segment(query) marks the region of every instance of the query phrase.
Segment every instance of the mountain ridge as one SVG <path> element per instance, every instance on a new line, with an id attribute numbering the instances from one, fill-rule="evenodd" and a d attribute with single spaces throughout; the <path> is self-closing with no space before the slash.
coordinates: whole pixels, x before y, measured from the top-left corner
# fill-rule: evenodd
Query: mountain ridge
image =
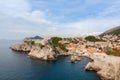
<path id="1" fill-rule="evenodd" d="M 107 34 L 118 35 L 120 34 L 120 26 L 116 26 L 118 27 L 115 27 L 106 31 L 99 35 L 102 36 Z"/>

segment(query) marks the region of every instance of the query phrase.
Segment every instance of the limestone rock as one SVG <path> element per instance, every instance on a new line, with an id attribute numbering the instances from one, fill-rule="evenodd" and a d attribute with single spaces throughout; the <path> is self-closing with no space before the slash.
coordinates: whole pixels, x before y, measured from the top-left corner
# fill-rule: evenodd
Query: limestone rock
<path id="1" fill-rule="evenodd" d="M 44 60 L 54 60 L 55 59 L 54 54 L 56 53 L 53 52 L 51 47 L 47 45 L 45 47 L 41 49 L 39 46 L 35 46 L 35 47 L 31 49 L 30 53 L 28 55 L 31 57 Z"/>
<path id="2" fill-rule="evenodd" d="M 63 56 L 70 55 L 67 53 L 59 47 L 57 46 L 54 45 L 56 44 L 52 44 L 51 39 L 47 38 L 45 39 L 28 39 L 24 40 L 24 42 L 20 44 L 15 44 L 11 46 L 11 49 L 17 51 L 29 51 L 28 55 L 33 58 L 35 58 L 43 60 L 54 60 L 58 57 L 61 56 L 65 55 Z"/>
<path id="3" fill-rule="evenodd" d="M 30 51 L 31 50 L 31 46 L 29 46 L 29 45 L 25 43 L 20 43 L 22 44 L 15 44 L 10 47 L 12 50 L 19 51 Z"/>
<path id="4" fill-rule="evenodd" d="M 89 62 L 86 66 L 85 69 L 88 70 L 93 70 L 97 71 L 97 74 L 104 80 L 120 80 L 120 77 L 119 79 L 120 76 L 119 77 L 120 72 L 120 71 L 118 67 L 119 63 L 120 65 L 120 57 L 111 56 L 105 55 L 107 56 L 103 55 L 99 55 L 99 56 L 94 55 L 92 56 L 93 62 Z"/>
<path id="5" fill-rule="evenodd" d="M 116 69 L 117 71 L 116 70 L 115 80 L 120 80 L 120 62 L 118 65 L 118 69 Z"/>
<path id="6" fill-rule="evenodd" d="M 76 55 L 72 55 L 71 58 L 70 62 L 73 63 L 74 63 L 79 60 L 80 60 L 78 56 Z"/>

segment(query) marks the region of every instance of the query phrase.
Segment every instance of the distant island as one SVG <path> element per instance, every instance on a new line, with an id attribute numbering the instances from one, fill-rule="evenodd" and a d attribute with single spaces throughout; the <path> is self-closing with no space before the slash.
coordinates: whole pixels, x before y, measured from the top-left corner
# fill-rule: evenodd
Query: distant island
<path id="1" fill-rule="evenodd" d="M 120 44 L 120 26 L 117 27 L 112 29 L 111 29 L 97 36 L 89 35 L 91 36 L 81 37 L 67 38 L 55 37 L 47 38 L 43 38 L 39 36 L 32 37 L 26 38 L 23 41 L 23 43 L 15 44 L 11 46 L 11 49 L 15 51 L 21 51 L 28 52 L 28 54 L 31 58 L 45 60 L 56 60 L 58 57 L 63 56 L 71 56 L 70 62 L 74 63 L 81 59 L 79 58 L 82 56 L 88 57 L 94 61 L 88 63 L 85 68 L 85 70 L 93 70 L 97 71 L 97 74 L 102 78 L 100 79 L 107 80 L 120 80 Z"/>
<path id="2" fill-rule="evenodd" d="M 38 36 L 32 37 L 28 37 L 24 39 L 43 39 L 43 38 L 37 35 Z"/>

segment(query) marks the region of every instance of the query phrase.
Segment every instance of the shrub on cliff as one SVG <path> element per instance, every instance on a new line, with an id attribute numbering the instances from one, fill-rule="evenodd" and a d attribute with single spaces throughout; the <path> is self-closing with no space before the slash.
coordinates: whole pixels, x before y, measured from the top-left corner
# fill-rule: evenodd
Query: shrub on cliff
<path id="1" fill-rule="evenodd" d="M 106 48 L 106 53 L 109 55 L 120 56 L 120 48 Z"/>
<path id="2" fill-rule="evenodd" d="M 63 39 L 59 37 L 53 37 L 51 38 L 51 42 L 52 44 L 54 49 L 52 49 L 56 52 L 58 52 L 56 47 L 58 47 L 64 51 L 67 51 L 65 44 L 62 44 L 58 42 Z"/>
<path id="3" fill-rule="evenodd" d="M 40 49 L 42 49 L 46 46 L 44 44 L 43 46 L 40 42 L 39 45 Z"/>
<path id="4" fill-rule="evenodd" d="M 24 43 L 27 43 L 29 45 L 34 45 L 36 43 L 33 41 L 24 41 Z"/>
<path id="5" fill-rule="evenodd" d="M 36 43 L 33 41 L 31 41 L 30 44 L 33 45 Z"/>
<path id="6" fill-rule="evenodd" d="M 51 40 L 52 40 L 52 44 L 57 47 L 58 46 L 60 45 L 59 41 L 63 39 L 59 37 L 52 37 Z"/>

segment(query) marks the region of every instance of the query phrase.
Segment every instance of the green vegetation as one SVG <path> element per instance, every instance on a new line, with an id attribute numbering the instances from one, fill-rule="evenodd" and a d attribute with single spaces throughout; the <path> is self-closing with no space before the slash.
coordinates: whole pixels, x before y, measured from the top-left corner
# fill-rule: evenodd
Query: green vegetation
<path id="1" fill-rule="evenodd" d="M 29 45 L 34 45 L 36 43 L 33 41 L 23 41 Z"/>
<path id="2" fill-rule="evenodd" d="M 120 29 L 113 31 L 106 34 L 118 35 L 120 34 Z"/>
<path id="3" fill-rule="evenodd" d="M 109 34 L 114 35 L 119 35 L 120 33 L 120 28 L 116 28 L 118 29 L 115 29 L 108 31 L 105 32 L 100 35 L 101 37 L 105 35 L 111 35 Z"/>
<path id="4" fill-rule="evenodd" d="M 39 46 L 41 49 L 45 47 L 45 46 L 39 43 Z"/>
<path id="5" fill-rule="evenodd" d="M 52 37 L 51 40 L 51 42 L 53 46 L 53 50 L 56 52 L 58 52 L 57 46 L 58 47 L 62 50 L 65 51 L 67 51 L 66 46 L 65 44 L 62 44 L 58 42 L 63 39 L 59 37 Z"/>
<path id="6" fill-rule="evenodd" d="M 120 48 L 106 48 L 106 53 L 109 55 L 120 56 Z"/>
<path id="7" fill-rule="evenodd" d="M 101 47 L 99 47 L 99 50 L 103 50 L 103 48 Z"/>
<path id="8" fill-rule="evenodd" d="M 94 36 L 87 36 L 85 39 L 88 41 L 94 42 L 98 41 L 102 41 L 98 39 Z"/>
<path id="9" fill-rule="evenodd" d="M 63 39 L 59 37 L 52 37 L 51 39 L 52 41 L 52 45 L 53 43 L 55 47 L 58 47 L 60 45 L 59 41 Z"/>
<path id="10" fill-rule="evenodd" d="M 31 41 L 30 44 L 33 45 L 36 43 L 33 41 Z"/>

